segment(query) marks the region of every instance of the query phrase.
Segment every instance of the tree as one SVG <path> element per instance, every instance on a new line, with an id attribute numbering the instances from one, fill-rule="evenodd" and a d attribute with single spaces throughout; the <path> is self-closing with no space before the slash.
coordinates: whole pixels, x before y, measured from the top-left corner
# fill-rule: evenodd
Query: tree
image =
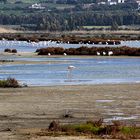
<path id="1" fill-rule="evenodd" d="M 118 25 L 116 21 L 112 22 L 111 30 L 118 30 Z"/>
<path id="2" fill-rule="evenodd" d="M 8 1 L 6 0 L 0 0 L 0 3 L 4 3 L 4 4 Z"/>

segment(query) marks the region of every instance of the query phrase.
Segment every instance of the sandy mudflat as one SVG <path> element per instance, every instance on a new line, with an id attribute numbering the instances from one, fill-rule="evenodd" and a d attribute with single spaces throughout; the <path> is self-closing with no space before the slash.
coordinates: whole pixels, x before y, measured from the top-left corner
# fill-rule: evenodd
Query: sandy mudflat
<path id="1" fill-rule="evenodd" d="M 118 85 L 97 85 L 75 86 L 63 86 L 41 87 L 33 87 L 13 89 L 8 89 L 0 88 L 0 134 L 1 140 L 21 140 L 26 138 L 23 134 L 19 136 L 22 131 L 26 129 L 29 131 L 33 128 L 39 129 L 42 128 L 47 128 L 49 124 L 53 120 L 57 120 L 61 123 L 65 124 L 66 123 L 77 123 L 84 122 L 88 120 L 95 119 L 104 118 L 104 121 L 108 121 L 112 119 L 112 118 L 117 119 L 124 119 L 125 123 L 140 125 L 140 84 L 122 84 Z M 69 118 L 65 118 L 64 115 L 69 114 L 73 117 Z M 46 138 L 42 138 L 38 140 L 49 140 Z M 7 131 L 9 127 L 11 131 Z M 32 140 L 36 139 L 33 136 Z M 16 133 L 16 135 L 12 134 Z"/>
<path id="2" fill-rule="evenodd" d="M 56 60 L 47 60 L 49 58 L 79 58 L 84 59 L 82 58 L 86 59 L 91 58 L 107 59 L 114 58 L 114 59 L 121 58 L 132 58 L 130 59 L 136 58 L 140 58 L 136 56 L 130 56 L 132 57 L 128 56 L 100 56 L 86 55 L 82 56 L 84 55 L 70 55 L 66 56 L 60 55 L 53 55 L 49 56 L 45 55 L 37 55 L 37 53 L 29 52 L 19 52 L 15 54 L 11 53 L 9 53 L 1 52 L 0 55 L 1 56 L 0 61 L 0 65 L 10 65 L 27 64 L 51 64 L 51 63 L 53 64 L 64 63 L 64 61 L 64 60 L 58 60 L 60 61 Z M 43 58 L 45 59 L 46 57 L 46 62 L 44 59 L 44 61 L 40 60 L 41 61 L 34 60 L 34 57 L 36 60 L 36 58 L 40 59 L 38 58 Z M 13 56 L 18 59 L 17 60 L 13 60 L 10 56 Z M 25 58 L 28 60 L 20 60 L 20 58 Z M 69 60 L 65 60 L 67 63 L 72 62 Z M 3 62 L 5 59 L 6 56 L 6 60 L 10 60 L 9 61 Z M 32 58 L 32 60 L 29 59 Z"/>
<path id="3" fill-rule="evenodd" d="M 5 28 L 0 26 L 0 33 L 15 33 L 19 31 L 13 30 L 15 29 Z"/>

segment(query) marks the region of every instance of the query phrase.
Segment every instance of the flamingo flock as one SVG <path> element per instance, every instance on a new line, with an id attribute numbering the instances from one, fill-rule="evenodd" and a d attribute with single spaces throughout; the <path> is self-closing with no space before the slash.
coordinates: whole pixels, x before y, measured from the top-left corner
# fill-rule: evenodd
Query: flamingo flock
<path id="1" fill-rule="evenodd" d="M 32 42 L 29 40 L 28 42 L 26 41 L 17 41 L 16 39 L 12 41 L 9 41 L 3 38 L 0 42 L 0 46 L 4 47 L 5 48 L 14 48 L 19 49 L 16 47 L 28 47 L 26 48 L 30 47 L 33 48 L 31 47 L 36 48 L 44 48 L 50 46 L 58 46 L 62 44 L 61 40 L 60 42 L 56 41 L 58 42 L 50 40 L 48 41 Z M 113 55 L 113 51 L 110 51 L 106 52 L 96 52 L 97 57 L 98 56 L 102 55 L 104 56 L 108 55 L 109 56 Z M 65 56 L 67 56 L 67 54 L 65 53 L 62 54 Z M 51 53 L 48 53 L 48 56 L 51 56 Z M 79 43 L 81 43 L 80 41 Z M 69 45 L 69 42 L 68 43 Z"/>

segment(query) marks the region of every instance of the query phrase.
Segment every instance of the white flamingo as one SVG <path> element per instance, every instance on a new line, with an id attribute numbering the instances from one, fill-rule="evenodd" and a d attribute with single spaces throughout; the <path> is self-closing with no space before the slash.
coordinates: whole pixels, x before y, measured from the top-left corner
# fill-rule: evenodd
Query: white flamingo
<path id="1" fill-rule="evenodd" d="M 100 52 L 97 52 L 97 56 L 100 56 Z"/>
<path id="2" fill-rule="evenodd" d="M 109 51 L 108 54 L 109 56 L 113 55 L 113 51 Z"/>
<path id="3" fill-rule="evenodd" d="M 72 70 L 76 68 L 75 66 L 71 65 L 69 66 L 68 67 L 68 77 L 70 80 L 71 82 L 72 74 Z"/>
<path id="4" fill-rule="evenodd" d="M 62 55 L 66 56 L 68 54 L 65 53 Z"/>
<path id="5" fill-rule="evenodd" d="M 103 52 L 103 55 L 106 55 L 106 52 Z"/>

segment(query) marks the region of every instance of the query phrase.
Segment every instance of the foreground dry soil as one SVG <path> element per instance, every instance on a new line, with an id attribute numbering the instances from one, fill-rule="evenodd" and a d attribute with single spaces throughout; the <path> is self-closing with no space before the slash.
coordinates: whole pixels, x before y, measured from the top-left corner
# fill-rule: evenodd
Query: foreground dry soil
<path id="1" fill-rule="evenodd" d="M 61 123 L 65 124 L 66 123 L 78 123 L 87 121 L 87 120 L 103 118 L 107 122 L 113 119 L 124 119 L 125 123 L 140 125 L 140 84 L 124 84 L 120 85 L 98 85 L 76 86 L 63 86 L 41 87 L 33 87 L 13 89 L 5 89 L 0 88 L 0 134 L 1 140 L 16 140 L 29 139 L 31 138 L 23 133 L 26 129 L 26 133 L 32 131 L 37 131 L 41 128 L 47 128 L 49 124 L 52 120 L 57 120 Z M 38 140 L 49 140 L 43 137 Z M 35 136 L 32 136 L 31 140 L 36 140 Z M 69 140 L 75 140 L 75 138 L 69 138 Z M 64 117 L 68 114 L 68 115 L 72 117 Z M 52 140 L 57 140 L 57 138 L 52 138 Z M 51 140 L 51 138 L 48 139 Z"/>

